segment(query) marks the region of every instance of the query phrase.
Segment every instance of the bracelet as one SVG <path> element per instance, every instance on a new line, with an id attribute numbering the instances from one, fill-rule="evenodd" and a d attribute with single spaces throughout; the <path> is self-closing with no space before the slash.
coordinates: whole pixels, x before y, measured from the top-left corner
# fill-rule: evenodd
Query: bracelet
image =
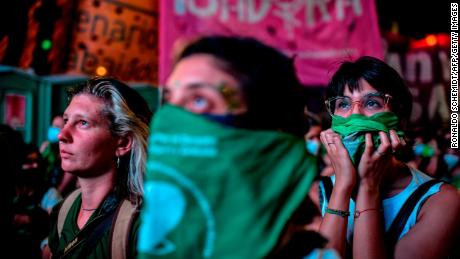
<path id="1" fill-rule="evenodd" d="M 371 209 L 360 210 L 362 211 L 356 210 L 355 209 L 354 215 L 355 220 L 357 218 L 363 213 L 369 211 L 374 211 L 383 212 L 383 210 L 381 209 L 373 208 L 369 208 Z"/>
<path id="2" fill-rule="evenodd" d="M 344 218 L 347 218 L 350 214 L 350 212 L 349 211 L 337 210 L 331 209 L 327 207 L 325 211 L 327 213 L 336 215 L 340 216 Z"/>

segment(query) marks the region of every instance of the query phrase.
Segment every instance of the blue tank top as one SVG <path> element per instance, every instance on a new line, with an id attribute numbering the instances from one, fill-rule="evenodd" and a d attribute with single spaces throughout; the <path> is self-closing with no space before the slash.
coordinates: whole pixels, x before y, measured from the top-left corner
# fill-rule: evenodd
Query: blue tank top
<path id="1" fill-rule="evenodd" d="M 414 168 L 409 168 L 412 175 L 411 181 L 405 189 L 396 195 L 382 201 L 382 205 L 384 213 L 384 217 L 385 231 L 387 231 L 390 227 L 397 214 L 411 194 L 422 184 L 427 181 L 432 179 L 431 177 Z M 432 186 L 422 197 L 418 202 L 409 217 L 403 230 L 400 235 L 398 240 L 402 238 L 416 223 L 417 216 L 423 204 L 428 198 L 439 191 L 442 183 L 437 183 Z M 354 219 L 355 203 L 351 198 L 349 208 L 350 215 L 348 218 L 347 237 L 348 241 L 352 240 L 354 225 Z M 324 216 L 327 205 L 327 201 L 324 187 L 322 182 L 319 183 L 321 205 L 320 203 L 322 216 Z M 333 185 L 335 182 L 335 174 L 331 178 Z"/>

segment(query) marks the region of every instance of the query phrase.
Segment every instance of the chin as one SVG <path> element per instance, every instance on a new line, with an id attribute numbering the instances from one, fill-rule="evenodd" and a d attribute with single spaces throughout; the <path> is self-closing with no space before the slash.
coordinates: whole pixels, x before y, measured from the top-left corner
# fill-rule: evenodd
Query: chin
<path id="1" fill-rule="evenodd" d="M 62 170 L 67 173 L 73 174 L 74 175 L 76 171 L 74 168 L 70 167 L 62 167 Z"/>
<path id="2" fill-rule="evenodd" d="M 75 174 L 75 172 L 81 171 L 79 170 L 81 169 L 77 166 L 73 164 L 68 164 L 64 162 L 62 164 L 61 162 L 61 167 L 63 171 L 68 173 Z"/>

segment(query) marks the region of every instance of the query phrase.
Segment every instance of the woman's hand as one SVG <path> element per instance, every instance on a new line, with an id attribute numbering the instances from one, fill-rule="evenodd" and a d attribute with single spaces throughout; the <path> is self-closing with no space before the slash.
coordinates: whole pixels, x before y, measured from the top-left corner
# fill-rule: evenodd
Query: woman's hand
<path id="1" fill-rule="evenodd" d="M 336 181 L 335 186 L 346 189 L 351 191 L 354 187 L 356 183 L 357 177 L 356 171 L 349 156 L 348 152 L 344 146 L 341 140 L 340 135 L 332 131 L 332 129 L 329 129 L 321 132 L 320 137 L 321 141 L 325 147 L 330 159 L 335 172 L 336 177 Z"/>
<path id="2" fill-rule="evenodd" d="M 378 189 L 382 180 L 383 173 L 387 170 L 391 162 L 392 158 L 392 152 L 396 152 L 400 150 L 405 144 L 404 140 L 399 138 L 394 130 L 390 130 L 390 138 L 383 132 L 379 132 L 381 143 L 375 151 L 373 144 L 372 137 L 370 133 L 366 133 L 365 138 L 365 149 L 358 166 L 358 173 L 360 177 L 360 183 L 363 184 L 363 183 L 374 189 Z"/>

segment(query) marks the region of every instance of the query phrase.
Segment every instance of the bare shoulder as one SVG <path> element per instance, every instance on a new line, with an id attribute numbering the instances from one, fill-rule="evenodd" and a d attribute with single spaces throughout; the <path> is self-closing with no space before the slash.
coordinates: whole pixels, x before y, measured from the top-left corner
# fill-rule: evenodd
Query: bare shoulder
<path id="1" fill-rule="evenodd" d="M 440 191 L 429 198 L 425 203 L 422 208 L 420 212 L 419 217 L 420 218 L 427 214 L 434 214 L 442 217 L 442 215 L 447 216 L 460 216 L 460 193 L 458 189 L 453 186 L 449 184 L 442 184 Z"/>
<path id="2" fill-rule="evenodd" d="M 454 187 L 448 184 L 443 184 L 439 192 L 429 197 L 426 201 L 417 217 L 417 223 L 410 230 L 397 244 L 395 248 L 395 258 L 428 258 L 432 259 L 439 258 L 445 258 L 456 242 L 457 230 L 460 224 L 460 199 L 458 190 Z"/>
<path id="3" fill-rule="evenodd" d="M 455 205 L 460 206 L 460 190 L 453 186 L 445 183 L 444 185 L 443 183 L 438 194 L 433 196 L 433 198 L 437 198 L 452 205 Z"/>

